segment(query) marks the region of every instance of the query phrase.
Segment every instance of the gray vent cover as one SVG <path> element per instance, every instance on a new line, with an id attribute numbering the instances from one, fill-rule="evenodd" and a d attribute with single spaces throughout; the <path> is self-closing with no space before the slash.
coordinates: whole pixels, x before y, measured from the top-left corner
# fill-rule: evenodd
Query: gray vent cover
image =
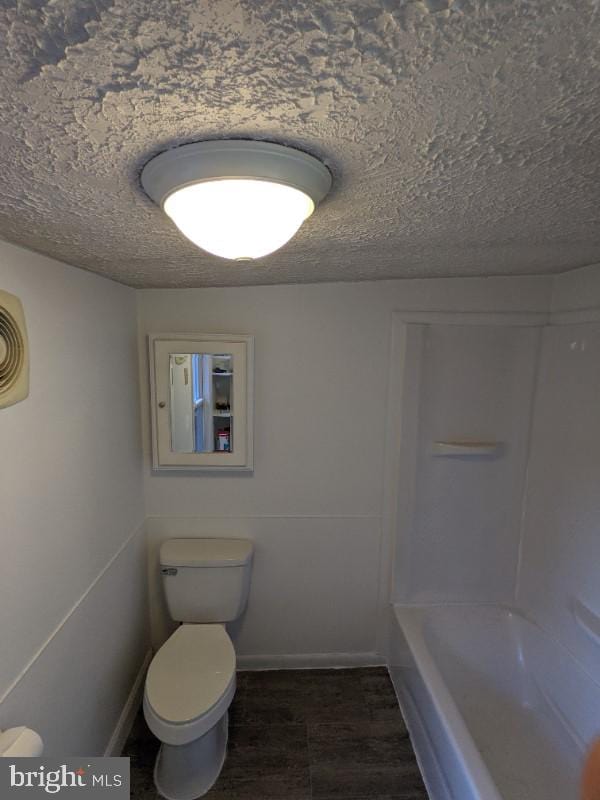
<path id="1" fill-rule="evenodd" d="M 13 295 L 0 290 L 0 408 L 12 405 L 27 397 L 29 389 L 29 362 L 27 337 L 24 314 L 20 300 Z"/>

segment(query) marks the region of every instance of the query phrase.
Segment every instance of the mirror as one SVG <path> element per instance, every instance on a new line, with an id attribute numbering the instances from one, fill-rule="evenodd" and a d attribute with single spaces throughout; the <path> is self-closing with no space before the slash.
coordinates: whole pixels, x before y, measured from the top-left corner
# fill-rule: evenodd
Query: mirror
<path id="1" fill-rule="evenodd" d="M 154 469 L 252 469 L 252 389 L 253 339 L 249 336 L 203 335 L 153 335 L 149 336 L 150 354 L 153 451 Z"/>
<path id="2" fill-rule="evenodd" d="M 170 407 L 171 451 L 177 453 L 229 452 L 234 451 L 233 438 L 233 389 L 234 361 L 233 354 L 170 353 L 169 360 L 171 390 Z"/>

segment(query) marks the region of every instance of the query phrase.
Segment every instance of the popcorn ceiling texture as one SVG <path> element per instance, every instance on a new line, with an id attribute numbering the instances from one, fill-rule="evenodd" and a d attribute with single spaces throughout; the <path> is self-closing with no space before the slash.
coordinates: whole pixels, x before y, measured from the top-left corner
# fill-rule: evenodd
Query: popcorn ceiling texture
<path id="1" fill-rule="evenodd" d="M 0 237 L 137 287 L 230 285 L 425 276 L 551 273 L 600 261 L 600 0 L 76 0 L 0 0 Z M 297 146 L 325 160 L 336 181 L 332 193 L 287 247 L 258 262 L 228 262 L 204 254 L 187 241 L 140 189 L 139 172 L 146 161 L 161 150 L 190 141 L 231 136 L 268 139 Z"/>

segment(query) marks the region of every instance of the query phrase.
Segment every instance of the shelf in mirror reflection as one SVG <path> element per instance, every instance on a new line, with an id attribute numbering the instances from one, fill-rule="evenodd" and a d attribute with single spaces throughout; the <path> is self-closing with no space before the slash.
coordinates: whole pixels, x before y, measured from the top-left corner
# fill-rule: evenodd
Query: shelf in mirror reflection
<path id="1" fill-rule="evenodd" d="M 182 352 L 169 352 L 171 453 L 194 453 L 231 452 L 233 448 L 231 424 L 232 420 L 233 384 L 235 370 L 232 355 L 203 352 Z"/>

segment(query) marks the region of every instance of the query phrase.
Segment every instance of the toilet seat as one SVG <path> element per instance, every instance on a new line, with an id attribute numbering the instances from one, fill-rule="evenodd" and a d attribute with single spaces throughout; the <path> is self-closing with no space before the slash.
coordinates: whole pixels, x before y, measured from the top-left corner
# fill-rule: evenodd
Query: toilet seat
<path id="1" fill-rule="evenodd" d="M 203 735 L 226 713 L 235 692 L 235 676 L 236 658 L 232 643 L 224 627 L 217 624 L 185 624 L 180 626 L 154 656 L 147 673 L 144 695 L 144 713 L 150 729 L 162 742 L 175 745 L 185 744 Z"/>

